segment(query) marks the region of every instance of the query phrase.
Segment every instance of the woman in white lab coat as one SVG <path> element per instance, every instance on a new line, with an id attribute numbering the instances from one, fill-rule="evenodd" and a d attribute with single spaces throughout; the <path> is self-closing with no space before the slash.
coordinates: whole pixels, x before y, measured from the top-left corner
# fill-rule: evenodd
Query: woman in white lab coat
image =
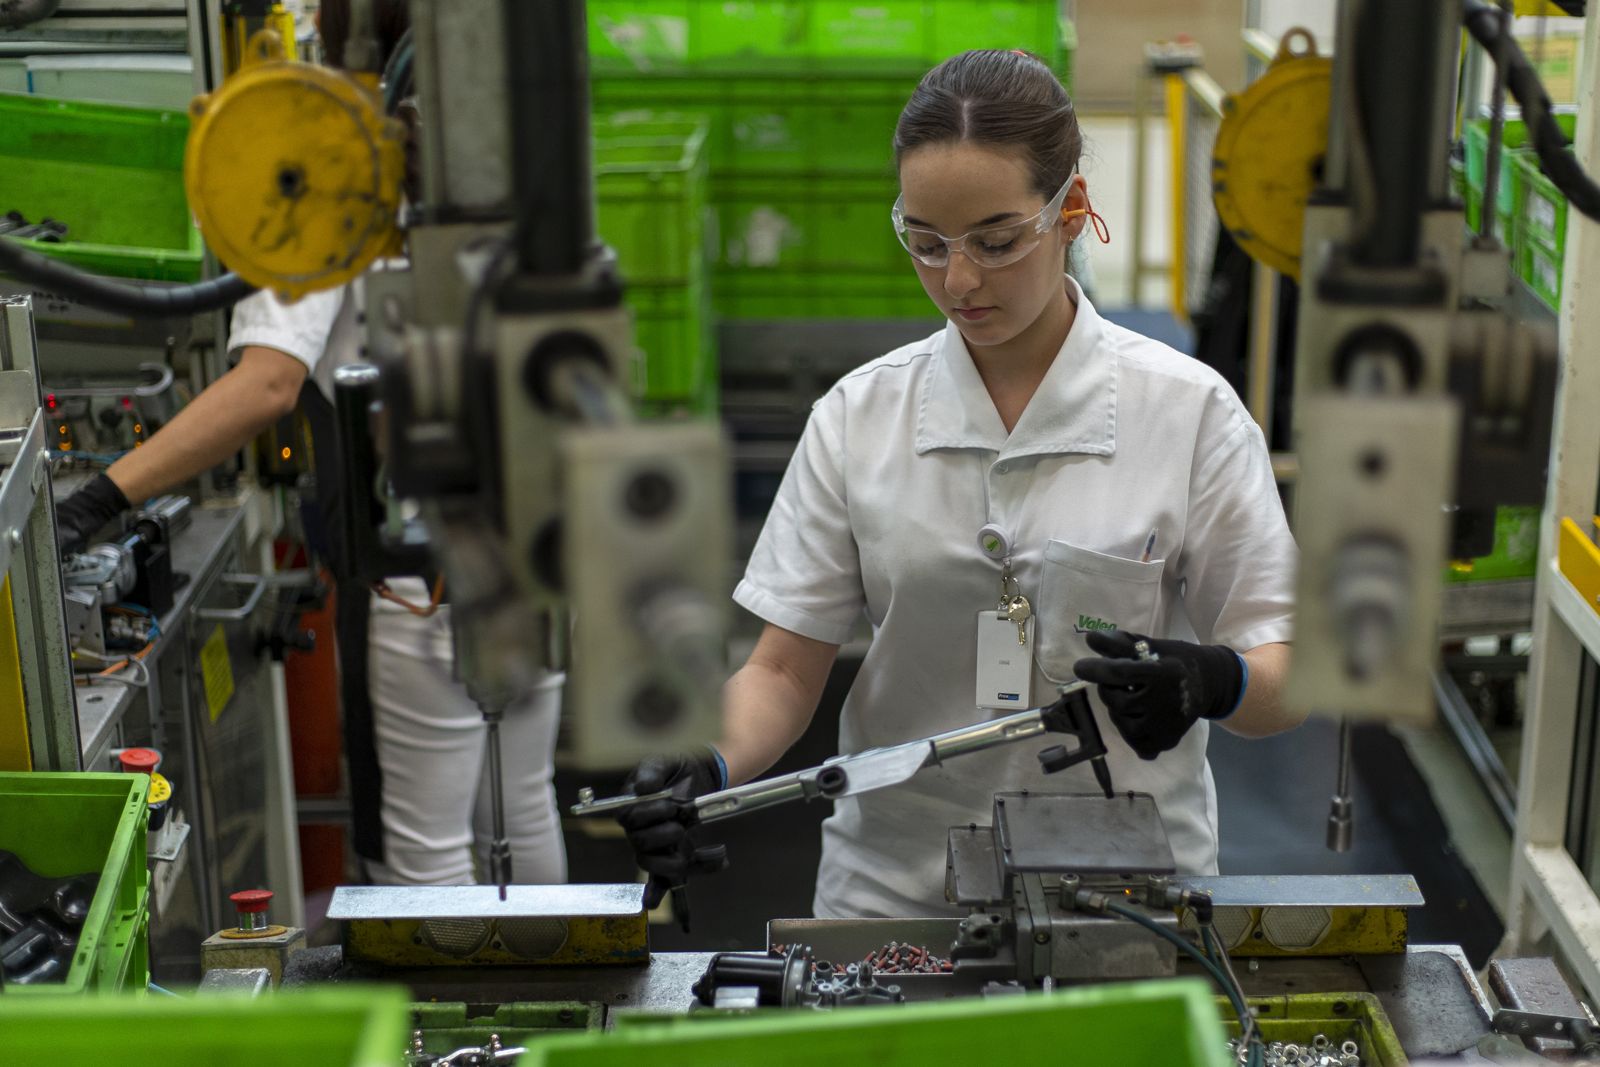
<path id="1" fill-rule="evenodd" d="M 1079 165 L 1082 140 L 1070 99 L 1046 65 L 1023 52 L 982 51 L 955 56 L 926 75 L 906 107 L 894 137 L 902 194 L 887 217 L 946 327 L 849 373 L 817 403 L 734 599 L 767 622 L 754 653 L 726 685 L 723 735 L 714 749 L 648 759 L 632 775 L 638 793 L 669 786 L 682 798 L 753 778 L 771 766 L 807 727 L 838 649 L 866 619 L 873 641 L 843 710 L 838 750 L 845 753 L 922 737 L 1052 699 L 1052 685 L 1076 677 L 1094 683 L 1115 786 L 1154 794 L 1181 873 L 1216 871 L 1217 799 L 1204 751 L 1211 721 L 1244 736 L 1264 736 L 1296 724 L 1278 699 L 1288 660 L 1294 551 L 1261 434 L 1223 379 L 1191 358 L 1103 319 L 1063 268 L 1071 244 L 1098 222 Z M 825 826 L 814 908 L 819 917 L 943 914 L 947 828 L 990 819 L 993 793 L 1007 790 L 1096 791 L 1086 766 L 1048 777 L 1021 744 L 955 760 L 898 787 L 839 801 Z M 620 816 L 656 896 L 715 859 L 694 849 L 680 802 L 642 804 Z M 984 652 L 982 627 L 1008 627 L 1029 654 L 1009 669 Z M 1002 587 L 1028 610 L 996 615 Z M 1158 659 L 1135 656 L 1138 638 L 1146 636 Z"/>

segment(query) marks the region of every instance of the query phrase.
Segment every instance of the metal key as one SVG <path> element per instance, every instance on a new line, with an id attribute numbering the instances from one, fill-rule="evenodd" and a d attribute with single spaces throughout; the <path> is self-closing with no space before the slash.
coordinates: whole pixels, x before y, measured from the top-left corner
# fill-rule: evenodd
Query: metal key
<path id="1" fill-rule="evenodd" d="M 1018 594 L 1009 598 L 1006 604 L 1004 614 L 1007 620 L 1016 624 L 1018 632 L 1018 646 L 1026 645 L 1027 638 L 1026 623 L 1031 616 L 1031 605 L 1025 596 Z"/>

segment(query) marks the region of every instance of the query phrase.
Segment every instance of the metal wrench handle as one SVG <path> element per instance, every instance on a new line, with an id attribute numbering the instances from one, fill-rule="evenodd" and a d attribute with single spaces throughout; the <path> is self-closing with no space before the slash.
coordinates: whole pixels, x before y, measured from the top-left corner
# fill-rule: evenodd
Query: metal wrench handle
<path id="1" fill-rule="evenodd" d="M 951 730 L 931 737 L 836 758 L 822 765 L 705 794 L 691 801 L 698 822 L 708 823 L 798 800 L 855 795 L 902 783 L 927 766 L 942 764 L 945 760 L 1042 736 L 1050 731 L 1045 718 L 1047 706 L 1017 712 L 998 719 Z M 580 794 L 580 803 L 569 809 L 574 816 L 595 815 L 622 810 L 639 803 L 671 796 L 664 791 L 640 797 L 620 796 L 599 800 Z M 879 775 L 869 781 L 852 784 L 852 770 L 871 766 Z M 1075 683 L 1062 689 L 1063 697 L 1087 688 L 1084 683 Z"/>

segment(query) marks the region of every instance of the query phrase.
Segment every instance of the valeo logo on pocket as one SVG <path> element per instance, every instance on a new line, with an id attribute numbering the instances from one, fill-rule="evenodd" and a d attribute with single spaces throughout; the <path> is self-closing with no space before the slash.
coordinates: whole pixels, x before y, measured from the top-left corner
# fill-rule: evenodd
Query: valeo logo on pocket
<path id="1" fill-rule="evenodd" d="M 1085 633 L 1097 631 L 1108 631 L 1117 629 L 1117 623 L 1086 614 L 1080 614 L 1074 630 L 1079 633 Z"/>

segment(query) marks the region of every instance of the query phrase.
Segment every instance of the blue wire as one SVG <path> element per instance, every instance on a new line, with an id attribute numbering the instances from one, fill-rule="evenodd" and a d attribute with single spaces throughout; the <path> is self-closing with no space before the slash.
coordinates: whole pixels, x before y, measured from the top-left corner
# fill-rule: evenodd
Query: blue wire
<path id="1" fill-rule="evenodd" d="M 152 992 L 171 997 L 183 999 L 180 995 L 165 988 L 153 982 L 148 982 L 148 989 Z"/>

